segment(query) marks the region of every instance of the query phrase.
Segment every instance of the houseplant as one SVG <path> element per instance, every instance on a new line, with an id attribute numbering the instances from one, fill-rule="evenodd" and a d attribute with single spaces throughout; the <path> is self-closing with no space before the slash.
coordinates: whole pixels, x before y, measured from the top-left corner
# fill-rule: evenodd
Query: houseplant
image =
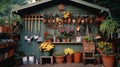
<path id="1" fill-rule="evenodd" d="M 54 52 L 53 55 L 55 58 L 56 63 L 63 63 L 64 62 L 64 58 L 65 56 L 63 52 Z"/>
<path id="2" fill-rule="evenodd" d="M 84 37 L 83 35 L 83 42 L 85 42 L 89 43 L 93 41 L 93 38 L 89 36 L 85 35 Z"/>
<path id="3" fill-rule="evenodd" d="M 115 31 L 119 26 L 119 24 L 117 23 L 118 22 L 113 19 L 105 19 L 105 21 L 104 19 L 100 25 L 100 31 L 105 35 L 106 34 L 108 38 L 108 39 L 114 37 L 112 36 Z"/>
<path id="4" fill-rule="evenodd" d="M 47 43 L 48 42 L 52 42 L 53 38 L 54 37 L 50 34 L 49 34 L 45 37 Z"/>
<path id="5" fill-rule="evenodd" d="M 101 53 L 99 54 L 101 54 L 103 63 L 105 67 L 114 67 L 114 63 L 115 59 L 114 61 L 115 56 L 115 52 L 114 54 L 112 43 L 105 41 L 100 41 L 99 43 L 98 41 L 97 48 L 100 48 L 101 49 Z"/>
<path id="6" fill-rule="evenodd" d="M 67 63 L 72 63 L 73 59 L 74 50 L 71 48 L 66 48 L 65 47 L 64 52 L 66 56 L 66 59 Z"/>
<path id="7" fill-rule="evenodd" d="M 44 56 L 49 56 L 50 55 L 50 51 L 54 48 L 54 44 L 53 44 L 50 42 L 44 42 L 42 43 L 41 43 L 39 47 L 40 51 L 42 51 Z"/>

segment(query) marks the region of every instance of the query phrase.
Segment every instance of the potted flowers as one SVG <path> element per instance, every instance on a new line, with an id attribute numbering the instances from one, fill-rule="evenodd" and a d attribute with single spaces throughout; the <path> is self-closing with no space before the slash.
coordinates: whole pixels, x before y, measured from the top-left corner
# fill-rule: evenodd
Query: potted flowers
<path id="1" fill-rule="evenodd" d="M 114 63 L 115 59 L 114 61 L 115 56 L 112 45 L 112 43 L 108 42 L 104 41 L 106 42 L 102 41 L 100 42 L 98 42 L 97 46 L 100 50 L 101 49 L 100 55 L 101 53 L 103 63 L 105 67 L 114 67 Z"/>
<path id="2" fill-rule="evenodd" d="M 72 55 L 74 54 L 74 50 L 71 48 L 67 48 L 63 50 L 65 51 L 64 52 L 66 56 L 66 59 L 67 63 L 72 63 L 73 59 L 73 56 Z"/>
<path id="3" fill-rule="evenodd" d="M 42 51 L 44 56 L 49 56 L 50 55 L 50 51 L 54 48 L 54 44 L 53 44 L 50 42 L 44 42 L 42 43 L 41 43 L 39 47 L 40 51 Z"/>

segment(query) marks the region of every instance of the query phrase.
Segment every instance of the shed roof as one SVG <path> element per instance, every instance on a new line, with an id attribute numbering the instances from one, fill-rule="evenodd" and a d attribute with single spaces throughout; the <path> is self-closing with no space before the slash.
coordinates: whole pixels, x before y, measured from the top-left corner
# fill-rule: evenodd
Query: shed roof
<path id="1" fill-rule="evenodd" d="M 58 2 L 58 0 L 42 0 L 31 4 L 29 4 L 22 6 L 16 7 L 11 10 L 11 12 L 19 14 L 20 14 L 19 10 L 20 11 L 30 8 L 29 9 L 32 7 L 36 7 L 35 6 L 44 4 L 45 3 L 49 4 L 49 2 Z M 102 11 L 110 12 L 110 10 L 109 9 L 95 4 L 91 3 L 81 0 L 59 0 L 62 1 L 67 1 L 80 4 L 85 6 L 99 10 L 104 10 Z"/>

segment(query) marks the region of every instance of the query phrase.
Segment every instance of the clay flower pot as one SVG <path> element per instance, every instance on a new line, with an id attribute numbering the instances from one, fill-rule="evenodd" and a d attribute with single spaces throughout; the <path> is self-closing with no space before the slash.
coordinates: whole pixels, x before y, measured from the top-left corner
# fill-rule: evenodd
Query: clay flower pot
<path id="1" fill-rule="evenodd" d="M 102 60 L 105 67 L 114 67 L 114 64 L 115 60 L 114 59 L 115 55 L 102 55 Z"/>
<path id="2" fill-rule="evenodd" d="M 66 55 L 66 62 L 68 63 L 72 63 L 73 59 L 73 56 L 71 55 Z"/>
<path id="3" fill-rule="evenodd" d="M 82 58 L 81 52 L 74 52 L 74 61 L 75 63 L 79 63 L 81 60 L 81 56 Z"/>
<path id="4" fill-rule="evenodd" d="M 55 56 L 55 60 L 57 64 L 58 63 L 59 64 L 64 62 L 64 56 Z"/>

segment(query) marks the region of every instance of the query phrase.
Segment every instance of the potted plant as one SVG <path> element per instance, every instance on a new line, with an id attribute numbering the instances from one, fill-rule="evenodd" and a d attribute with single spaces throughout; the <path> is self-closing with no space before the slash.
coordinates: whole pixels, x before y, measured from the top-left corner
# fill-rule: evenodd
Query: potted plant
<path id="1" fill-rule="evenodd" d="M 64 61 L 64 57 L 65 57 L 63 52 L 54 52 L 53 55 L 55 58 L 55 62 L 58 63 L 63 63 Z"/>
<path id="2" fill-rule="evenodd" d="M 54 44 L 53 44 L 50 42 L 44 42 L 42 43 L 41 43 L 39 47 L 40 51 L 42 51 L 44 56 L 49 56 L 50 55 L 50 51 L 54 48 Z"/>
<path id="3" fill-rule="evenodd" d="M 49 34 L 45 37 L 47 43 L 48 42 L 52 42 L 53 38 L 54 37 L 50 34 Z"/>
<path id="4" fill-rule="evenodd" d="M 106 42 L 106 41 L 101 42 L 101 44 L 97 46 L 101 48 L 101 51 L 102 51 L 101 56 L 102 56 L 102 60 L 105 67 L 114 67 L 114 61 L 116 61 L 114 59 L 115 58 L 115 54 L 113 50 L 113 46 L 112 46 L 112 43 L 109 42 Z M 101 46 L 100 46 L 101 45 Z"/>
<path id="5" fill-rule="evenodd" d="M 106 19 L 105 21 L 104 19 L 100 25 L 100 30 L 103 34 L 107 35 L 108 39 L 113 37 L 113 35 L 112 37 L 113 33 L 115 33 L 115 29 L 116 31 L 119 26 L 119 24 L 117 23 L 118 22 L 113 19 Z"/>
<path id="6" fill-rule="evenodd" d="M 75 51 L 74 54 L 74 62 L 77 63 L 81 62 L 82 56 L 82 52 L 78 51 Z"/>
<path id="7" fill-rule="evenodd" d="M 67 63 L 72 63 L 73 59 L 74 50 L 71 48 L 66 48 L 65 47 L 64 52 L 66 56 L 66 59 Z"/>
<path id="8" fill-rule="evenodd" d="M 85 35 L 87 36 L 83 36 L 83 42 L 85 42 L 89 43 L 93 41 L 93 38 L 89 36 Z"/>
<path id="9" fill-rule="evenodd" d="M 96 53 L 95 56 L 97 62 L 95 63 L 100 64 L 101 60 L 100 62 L 101 56 L 99 53 Z"/>

